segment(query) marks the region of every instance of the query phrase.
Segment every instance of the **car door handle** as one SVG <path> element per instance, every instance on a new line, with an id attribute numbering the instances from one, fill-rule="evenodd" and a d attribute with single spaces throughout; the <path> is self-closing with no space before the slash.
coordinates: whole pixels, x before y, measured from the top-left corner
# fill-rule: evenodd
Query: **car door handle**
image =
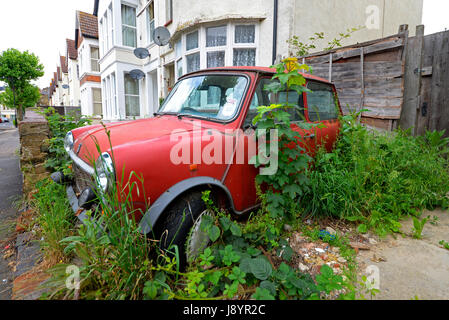
<path id="1" fill-rule="evenodd" d="M 305 139 L 311 139 L 315 138 L 316 135 L 315 134 L 311 134 L 309 135 L 305 135 Z"/>

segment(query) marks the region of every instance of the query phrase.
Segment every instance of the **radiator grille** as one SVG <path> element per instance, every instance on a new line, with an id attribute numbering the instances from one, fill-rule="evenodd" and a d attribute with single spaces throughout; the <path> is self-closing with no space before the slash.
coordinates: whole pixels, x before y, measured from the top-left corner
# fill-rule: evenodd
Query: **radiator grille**
<path id="1" fill-rule="evenodd" d="M 76 192 L 80 193 L 88 187 L 92 186 L 93 178 L 92 176 L 87 173 L 82 169 L 77 164 L 73 163 L 73 167 L 75 179 L 75 186 Z"/>

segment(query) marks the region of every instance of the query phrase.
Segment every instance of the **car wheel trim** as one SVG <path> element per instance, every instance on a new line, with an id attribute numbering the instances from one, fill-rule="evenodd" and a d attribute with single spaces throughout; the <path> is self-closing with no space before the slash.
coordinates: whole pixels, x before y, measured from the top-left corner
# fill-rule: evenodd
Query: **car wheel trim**
<path id="1" fill-rule="evenodd" d="M 213 214 L 207 209 L 202 212 L 194 222 L 186 242 L 186 251 L 187 261 L 191 262 L 196 259 L 199 254 L 209 245 L 210 240 L 208 234 L 200 229 L 203 216 L 206 215 L 213 216 Z"/>

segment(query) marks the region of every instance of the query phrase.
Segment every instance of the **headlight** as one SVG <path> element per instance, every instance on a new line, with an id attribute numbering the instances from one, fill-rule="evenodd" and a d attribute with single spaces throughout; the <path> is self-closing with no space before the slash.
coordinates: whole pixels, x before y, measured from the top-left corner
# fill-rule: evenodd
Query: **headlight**
<path id="1" fill-rule="evenodd" d="M 68 152 L 73 148 L 74 140 L 72 132 L 68 132 L 65 138 L 64 143 L 64 147 L 67 152 Z"/>
<path id="2" fill-rule="evenodd" d="M 115 172 L 113 162 L 111 156 L 107 153 L 103 153 L 98 159 L 95 164 L 96 178 L 96 182 L 98 187 L 102 192 L 106 192 L 111 185 L 115 182 Z"/>

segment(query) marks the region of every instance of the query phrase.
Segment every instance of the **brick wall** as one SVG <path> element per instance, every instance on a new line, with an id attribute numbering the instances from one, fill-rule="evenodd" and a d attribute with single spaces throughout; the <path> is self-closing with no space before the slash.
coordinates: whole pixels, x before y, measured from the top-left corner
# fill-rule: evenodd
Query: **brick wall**
<path id="1" fill-rule="evenodd" d="M 48 145 L 47 141 L 50 133 L 48 124 L 45 117 L 35 112 L 36 111 L 27 110 L 23 121 L 19 122 L 20 145 L 20 162 L 24 180 L 23 187 L 23 192 L 25 195 L 32 191 L 36 182 L 44 178 L 49 176 L 49 172 L 45 169 L 44 164 L 48 154 Z"/>

